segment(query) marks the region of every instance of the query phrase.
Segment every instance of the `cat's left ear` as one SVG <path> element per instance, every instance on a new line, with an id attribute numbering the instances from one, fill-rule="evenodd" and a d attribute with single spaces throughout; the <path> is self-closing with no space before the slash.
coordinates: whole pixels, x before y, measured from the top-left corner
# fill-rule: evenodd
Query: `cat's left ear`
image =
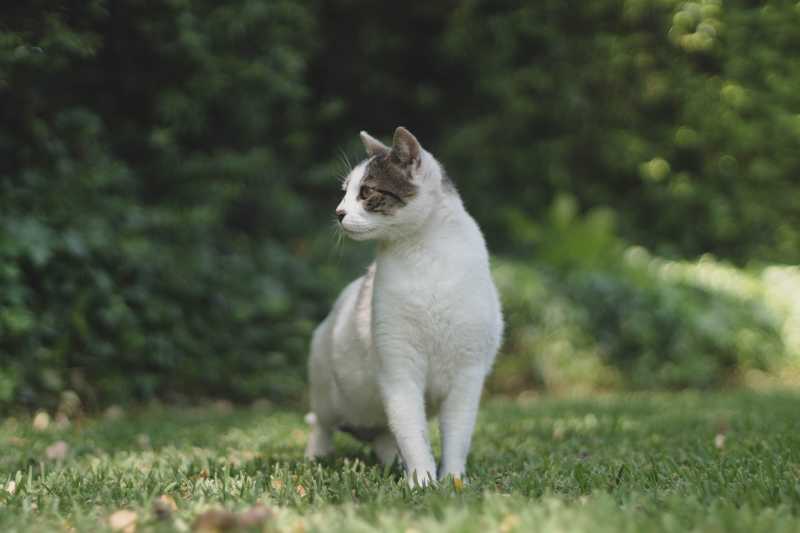
<path id="1" fill-rule="evenodd" d="M 369 157 L 384 155 L 390 152 L 390 148 L 385 145 L 380 141 L 370 135 L 365 131 L 360 131 L 360 138 Z"/>
<path id="2" fill-rule="evenodd" d="M 419 162 L 422 149 L 419 143 L 412 133 L 405 128 L 401 126 L 395 130 L 393 140 L 392 152 L 403 165 L 410 165 Z"/>

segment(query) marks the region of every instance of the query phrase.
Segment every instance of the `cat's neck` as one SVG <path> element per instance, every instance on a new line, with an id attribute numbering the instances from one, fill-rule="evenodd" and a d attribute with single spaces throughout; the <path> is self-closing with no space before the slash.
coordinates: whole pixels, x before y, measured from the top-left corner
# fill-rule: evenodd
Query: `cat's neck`
<path id="1" fill-rule="evenodd" d="M 469 221 L 471 220 L 457 194 L 443 193 L 440 202 L 421 225 L 413 231 L 401 237 L 380 242 L 378 246 L 378 258 L 407 258 L 422 255 L 439 255 L 452 245 L 462 234 L 470 229 Z M 466 237 L 462 242 L 470 240 Z"/>

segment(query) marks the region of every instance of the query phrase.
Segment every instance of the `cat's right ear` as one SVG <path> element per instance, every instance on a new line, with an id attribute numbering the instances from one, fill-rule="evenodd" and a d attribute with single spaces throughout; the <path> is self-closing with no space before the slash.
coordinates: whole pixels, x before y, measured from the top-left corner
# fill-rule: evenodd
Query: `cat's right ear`
<path id="1" fill-rule="evenodd" d="M 390 153 L 390 148 L 385 145 L 381 142 L 370 135 L 365 131 L 360 131 L 360 137 L 367 154 L 371 157 L 383 155 Z"/>

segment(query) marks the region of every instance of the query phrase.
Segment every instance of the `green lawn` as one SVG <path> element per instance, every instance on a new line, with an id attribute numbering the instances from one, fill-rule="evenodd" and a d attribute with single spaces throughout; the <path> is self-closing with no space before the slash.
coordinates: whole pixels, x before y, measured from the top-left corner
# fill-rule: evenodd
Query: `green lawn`
<path id="1" fill-rule="evenodd" d="M 787 394 L 723 393 L 611 396 L 579 400 L 550 399 L 490 400 L 484 403 L 470 461 L 471 482 L 458 491 L 451 482 L 431 489 L 408 490 L 396 470 L 385 471 L 365 449 L 346 436 L 339 436 L 337 457 L 315 466 L 302 462 L 306 432 L 302 414 L 266 407 L 234 410 L 151 408 L 114 419 L 89 419 L 60 428 L 52 422 L 46 430 L 34 431 L 31 419 L 6 419 L 0 428 L 0 531 L 101 531 L 114 511 L 129 509 L 137 515 L 137 530 L 189 531 L 200 515 L 213 508 L 241 512 L 260 502 L 271 508 L 271 516 L 256 529 L 291 531 L 479 531 L 617 532 L 624 531 L 800 531 L 800 396 Z M 164 494 L 175 500 L 178 509 L 158 519 L 152 501 Z M 65 459 L 49 458 L 47 449 L 60 440 L 68 444 Z M 13 494 L 7 490 L 10 480 L 16 484 Z M 65 451 L 51 448 L 50 456 Z"/>

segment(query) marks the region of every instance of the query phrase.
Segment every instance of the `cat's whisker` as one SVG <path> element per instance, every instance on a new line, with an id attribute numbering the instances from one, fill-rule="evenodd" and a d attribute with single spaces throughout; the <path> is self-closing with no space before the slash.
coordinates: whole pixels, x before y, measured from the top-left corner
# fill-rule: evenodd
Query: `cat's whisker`
<path id="1" fill-rule="evenodd" d="M 347 177 L 353 169 L 352 165 L 348 157 L 346 152 L 341 148 L 339 148 L 339 157 L 338 159 L 343 168 L 340 178 L 339 177 L 340 184 L 344 184 Z"/>
<path id="2" fill-rule="evenodd" d="M 351 163 L 347 154 L 344 149 L 340 148 L 339 147 L 340 154 L 340 158 L 344 164 L 345 166 L 346 172 L 349 173 L 353 168 L 352 163 Z"/>
<path id="3" fill-rule="evenodd" d="M 331 249 L 331 253 L 336 253 L 337 257 L 340 258 L 342 257 L 342 244 L 344 240 L 344 232 L 339 223 L 335 218 L 332 222 L 331 230 L 334 234 L 335 238 Z"/>

